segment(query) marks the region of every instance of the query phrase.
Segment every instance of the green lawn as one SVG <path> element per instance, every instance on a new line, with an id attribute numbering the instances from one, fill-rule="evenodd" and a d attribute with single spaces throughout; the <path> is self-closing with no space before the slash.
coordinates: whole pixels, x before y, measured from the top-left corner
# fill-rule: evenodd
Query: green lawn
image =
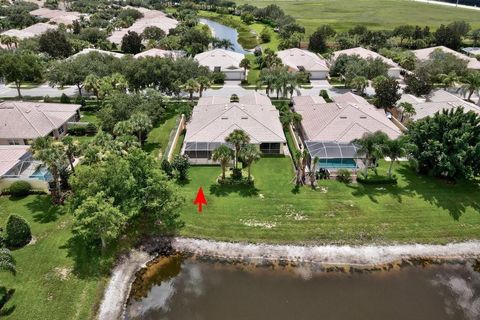
<path id="1" fill-rule="evenodd" d="M 168 145 L 170 134 L 175 128 L 177 119 L 176 115 L 158 123 L 149 133 L 145 144 L 144 149 L 152 154 L 157 157 L 162 156 L 165 149 Z"/>
<path id="2" fill-rule="evenodd" d="M 445 24 L 457 20 L 464 20 L 472 24 L 475 29 L 480 27 L 479 11 L 417 2 L 409 0 L 303 0 L 257 0 L 254 5 L 262 7 L 272 4 L 277 4 L 307 29 L 307 34 L 312 33 L 320 24 L 328 24 L 340 31 L 344 31 L 355 25 L 360 24 L 375 29 L 392 29 L 396 26 L 404 24 L 421 25 L 428 25 L 435 28 L 441 24 Z M 237 4 L 252 3 L 245 0 L 236 0 Z"/>
<path id="3" fill-rule="evenodd" d="M 103 292 L 103 288 L 106 282 L 103 277 L 89 275 L 85 270 L 89 268 L 95 268 L 95 264 L 84 266 L 74 260 L 69 253 L 68 242 L 71 236 L 71 228 L 72 220 L 71 216 L 61 213 L 51 206 L 50 197 L 40 196 L 30 196 L 20 199 L 13 199 L 9 197 L 0 197 L 0 226 L 4 226 L 9 215 L 14 213 L 23 217 L 29 222 L 36 242 L 21 249 L 15 250 L 13 254 L 17 262 L 17 275 L 13 276 L 6 273 L 0 273 L 0 285 L 16 289 L 13 297 L 4 309 L 7 313 L 5 319 L 33 320 L 76 319 L 89 319 L 93 316 L 97 302 Z"/>
<path id="4" fill-rule="evenodd" d="M 278 158 L 263 158 L 252 167 L 256 188 L 236 187 L 220 187 L 214 182 L 221 170 L 215 166 L 204 166 L 192 167 L 190 171 L 190 182 L 180 188 L 186 199 L 186 204 L 181 213 L 186 225 L 181 233 L 185 236 L 223 240 L 282 243 L 351 243 L 356 244 L 370 242 L 386 243 L 405 242 L 441 243 L 480 238 L 480 188 L 478 184 L 464 182 L 453 185 L 435 179 L 417 175 L 404 164 L 397 166 L 398 186 L 377 186 L 347 185 L 334 181 L 321 181 L 320 184 L 324 189 L 313 191 L 308 186 L 296 191 L 292 183 L 293 171 L 290 158 L 284 157 Z M 203 187 L 208 203 L 202 214 L 197 213 L 193 200 L 199 187 Z M 381 170 L 386 170 L 385 162 Z"/>
<path id="5" fill-rule="evenodd" d="M 250 69 L 248 70 L 247 79 L 249 85 L 253 85 L 253 86 L 257 85 L 258 80 L 260 75 L 260 70 L 257 63 L 256 58 L 254 54 L 248 54 L 244 56 L 250 61 Z"/>
<path id="6" fill-rule="evenodd" d="M 83 122 L 87 122 L 92 123 L 98 126 L 100 124 L 100 120 L 98 118 L 96 113 L 95 112 L 83 111 L 81 113 L 80 121 Z"/>

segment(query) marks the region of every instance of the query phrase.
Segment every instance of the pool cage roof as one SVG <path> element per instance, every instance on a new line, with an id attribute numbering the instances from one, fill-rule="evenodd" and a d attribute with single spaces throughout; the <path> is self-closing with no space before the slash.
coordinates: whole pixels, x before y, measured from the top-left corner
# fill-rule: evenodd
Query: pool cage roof
<path id="1" fill-rule="evenodd" d="M 185 145 L 185 151 L 212 151 L 219 147 L 221 145 L 226 145 L 232 148 L 229 144 L 218 142 L 209 142 L 211 143 L 205 142 L 186 142 Z"/>
<path id="2" fill-rule="evenodd" d="M 364 158 L 358 155 L 358 146 L 352 143 L 321 142 L 315 141 L 306 141 L 305 143 L 312 159 L 316 157 L 320 159 L 359 159 Z"/>

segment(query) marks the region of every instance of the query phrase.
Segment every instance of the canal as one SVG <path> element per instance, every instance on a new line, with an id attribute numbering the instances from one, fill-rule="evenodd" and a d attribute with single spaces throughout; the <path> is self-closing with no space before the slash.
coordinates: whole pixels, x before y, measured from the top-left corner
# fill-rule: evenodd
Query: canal
<path id="1" fill-rule="evenodd" d="M 227 39 L 232 43 L 233 47 L 233 51 L 244 54 L 249 53 L 244 50 L 242 46 L 238 42 L 238 31 L 233 28 L 224 25 L 214 21 L 208 19 L 200 18 L 200 22 L 208 26 L 212 31 L 214 37 L 221 39 Z"/>

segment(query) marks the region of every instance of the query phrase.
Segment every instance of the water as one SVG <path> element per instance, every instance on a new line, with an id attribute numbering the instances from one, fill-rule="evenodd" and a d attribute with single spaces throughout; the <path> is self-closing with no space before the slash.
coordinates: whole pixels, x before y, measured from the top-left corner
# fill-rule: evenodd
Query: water
<path id="1" fill-rule="evenodd" d="M 53 177 L 49 170 L 45 167 L 41 166 L 42 167 L 37 168 L 35 172 L 29 177 L 35 179 L 36 179 L 44 181 L 49 181 L 53 179 Z"/>
<path id="2" fill-rule="evenodd" d="M 228 39 L 233 45 L 233 51 L 244 54 L 249 52 L 244 50 L 242 46 L 238 42 L 238 33 L 236 29 L 232 28 L 211 20 L 200 18 L 200 22 L 205 24 L 209 26 L 213 33 L 216 38 L 223 39 Z"/>
<path id="3" fill-rule="evenodd" d="M 141 280 L 136 283 L 133 296 L 127 310 L 127 319 L 193 319 L 223 320 L 258 319 L 321 319 L 338 320 L 343 319 L 370 320 L 429 320 L 471 320 L 480 319 L 480 273 L 476 272 L 468 265 L 451 265 L 431 266 L 426 268 L 416 267 L 408 267 L 397 270 L 366 273 L 312 273 L 309 268 L 264 268 L 244 267 L 197 261 L 176 257 L 163 260 L 149 268 Z"/>

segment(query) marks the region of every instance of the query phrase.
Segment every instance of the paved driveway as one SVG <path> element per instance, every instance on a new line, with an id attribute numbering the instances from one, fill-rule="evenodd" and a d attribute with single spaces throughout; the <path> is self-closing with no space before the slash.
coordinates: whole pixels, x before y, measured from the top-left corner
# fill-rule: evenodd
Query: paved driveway
<path id="1" fill-rule="evenodd" d="M 21 93 L 23 96 L 42 97 L 47 95 L 51 97 L 59 97 L 64 93 L 69 96 L 76 96 L 78 91 L 76 87 L 65 87 L 62 91 L 58 88 L 52 88 L 47 84 L 43 84 L 38 87 L 29 89 L 21 89 Z M 18 94 L 15 88 L 8 87 L 3 84 L 0 84 L 0 97 L 16 97 Z"/>

